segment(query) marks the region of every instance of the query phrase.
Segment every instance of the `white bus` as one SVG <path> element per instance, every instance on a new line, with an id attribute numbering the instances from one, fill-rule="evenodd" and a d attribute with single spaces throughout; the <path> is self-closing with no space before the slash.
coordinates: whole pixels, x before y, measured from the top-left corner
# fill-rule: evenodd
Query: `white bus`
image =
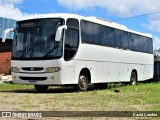
<path id="1" fill-rule="evenodd" d="M 19 20 L 17 21 L 17 25 L 15 29 L 8 29 L 4 32 L 4 36 L 3 41 L 4 42 L 6 38 L 6 34 L 11 31 L 15 32 L 14 33 L 14 39 L 12 43 L 12 53 L 11 60 L 12 74 L 12 78 L 14 83 L 23 84 L 33 84 L 36 90 L 40 91 L 44 91 L 48 89 L 48 86 L 55 85 L 73 85 L 81 91 L 86 91 L 89 84 L 102 85 L 106 83 L 113 82 L 129 82 L 132 84 L 136 84 L 137 81 L 142 81 L 153 78 L 153 50 L 152 35 L 138 32 L 131 30 L 124 26 L 119 24 L 98 18 L 94 17 L 85 17 L 73 14 L 57 14 L 50 14 L 38 15 Z"/>

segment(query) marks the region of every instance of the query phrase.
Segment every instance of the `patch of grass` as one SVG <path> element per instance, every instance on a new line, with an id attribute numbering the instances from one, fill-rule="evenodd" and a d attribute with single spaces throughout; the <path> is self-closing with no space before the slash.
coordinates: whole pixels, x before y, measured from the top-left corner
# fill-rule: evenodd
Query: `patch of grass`
<path id="1" fill-rule="evenodd" d="M 23 111 L 28 110 L 38 110 L 47 111 L 52 110 L 50 111 L 59 110 L 65 111 L 68 110 L 68 111 L 75 110 L 86 110 L 95 111 L 93 110 L 100 111 L 154 111 L 159 111 L 160 109 L 160 83 L 147 83 L 143 84 L 143 83 L 133 86 L 129 85 L 124 85 L 120 83 L 116 84 L 111 84 L 111 86 L 107 89 L 99 90 L 93 89 L 93 88 L 86 92 L 75 92 L 72 88 L 64 87 L 50 87 L 50 88 L 47 93 L 39 93 L 34 90 L 34 86 L 30 85 L 26 85 L 4 84 L 0 84 L 0 109 L 3 110 L 19 110 Z M 7 106 L 8 108 L 7 109 L 2 106 Z M 115 90 L 119 90 L 116 93 Z"/>
<path id="2" fill-rule="evenodd" d="M 29 85 L 15 84 L 0 84 L 0 93 L 2 91 L 6 91 L 19 90 L 32 89 L 34 89 L 33 85 Z"/>

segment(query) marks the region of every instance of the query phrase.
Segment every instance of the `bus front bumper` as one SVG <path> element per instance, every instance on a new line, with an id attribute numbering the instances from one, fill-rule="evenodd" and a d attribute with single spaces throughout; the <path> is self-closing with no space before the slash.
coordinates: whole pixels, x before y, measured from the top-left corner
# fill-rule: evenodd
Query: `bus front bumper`
<path id="1" fill-rule="evenodd" d="M 12 73 L 12 77 L 13 83 L 20 84 L 27 84 L 42 85 L 58 85 L 63 84 L 60 77 L 60 73 L 58 72 L 56 73 L 40 73 L 36 74 L 26 73 Z"/>

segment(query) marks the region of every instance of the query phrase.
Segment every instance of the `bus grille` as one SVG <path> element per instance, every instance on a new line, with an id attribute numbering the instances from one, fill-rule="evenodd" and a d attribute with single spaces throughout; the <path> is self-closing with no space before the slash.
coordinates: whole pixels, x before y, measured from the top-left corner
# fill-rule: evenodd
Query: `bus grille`
<path id="1" fill-rule="evenodd" d="M 43 67 L 23 67 L 22 70 L 27 71 L 40 71 L 44 69 Z"/>
<path id="2" fill-rule="evenodd" d="M 18 77 L 22 80 L 35 80 L 40 81 L 47 80 L 47 77 Z"/>

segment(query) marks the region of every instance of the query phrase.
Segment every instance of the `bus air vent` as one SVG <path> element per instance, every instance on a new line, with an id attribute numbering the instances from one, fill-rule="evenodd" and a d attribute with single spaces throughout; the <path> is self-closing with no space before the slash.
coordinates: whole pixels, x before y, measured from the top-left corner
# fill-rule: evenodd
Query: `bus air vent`
<path id="1" fill-rule="evenodd" d="M 22 70 L 27 71 L 41 71 L 45 68 L 41 67 L 22 67 Z"/>

